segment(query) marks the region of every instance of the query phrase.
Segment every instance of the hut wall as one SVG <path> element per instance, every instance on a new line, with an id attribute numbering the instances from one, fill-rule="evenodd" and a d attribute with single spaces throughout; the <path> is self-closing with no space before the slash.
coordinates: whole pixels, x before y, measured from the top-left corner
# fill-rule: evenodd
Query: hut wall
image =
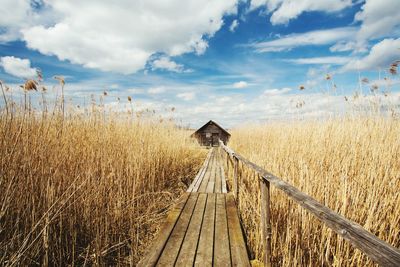
<path id="1" fill-rule="evenodd" d="M 218 139 L 222 140 L 225 144 L 226 144 L 229 138 L 229 136 L 222 130 L 217 126 L 213 124 L 209 124 L 196 134 L 196 138 L 197 138 L 200 145 L 207 146 L 219 146 Z"/>

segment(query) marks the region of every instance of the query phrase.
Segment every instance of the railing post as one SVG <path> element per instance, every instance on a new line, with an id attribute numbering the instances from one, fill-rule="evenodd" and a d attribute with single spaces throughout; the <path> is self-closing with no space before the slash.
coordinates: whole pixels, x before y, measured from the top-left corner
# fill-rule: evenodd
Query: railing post
<path id="1" fill-rule="evenodd" d="M 271 222 L 270 215 L 271 217 L 270 210 L 270 182 L 262 178 L 259 180 L 261 192 L 261 217 L 262 237 L 263 241 L 264 259 L 264 266 L 270 267 L 271 265 Z"/>
<path id="2" fill-rule="evenodd" d="M 234 189 L 235 199 L 238 205 L 239 198 L 239 194 L 238 173 L 238 166 L 239 160 L 234 156 L 233 155 L 234 171 Z"/>

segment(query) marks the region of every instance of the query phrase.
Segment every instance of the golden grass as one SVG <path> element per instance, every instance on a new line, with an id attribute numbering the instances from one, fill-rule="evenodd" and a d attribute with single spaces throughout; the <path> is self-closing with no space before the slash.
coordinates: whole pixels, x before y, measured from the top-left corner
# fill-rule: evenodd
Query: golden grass
<path id="1" fill-rule="evenodd" d="M 275 123 L 262 126 L 249 126 L 233 130 L 230 145 L 234 150 L 300 189 L 330 208 L 361 225 L 380 238 L 399 248 L 400 244 L 400 138 L 400 121 L 392 118 L 361 118 L 336 120 L 321 122 Z M 274 266 L 370 266 L 374 264 L 363 254 L 354 248 L 277 189 L 272 187 L 271 207 L 272 217 L 272 245 Z M 245 167 L 240 167 L 242 173 L 240 203 L 240 211 L 252 257 L 262 261 L 259 218 L 260 214 L 257 178 Z"/>
<path id="2" fill-rule="evenodd" d="M 204 152 L 190 139 L 187 131 L 178 129 L 171 123 L 148 122 L 144 120 L 103 117 L 96 115 L 86 117 L 72 116 L 65 120 L 60 114 L 42 116 L 26 110 L 0 115 L 0 153 L 0 265 L 49 265 L 53 266 L 80 265 L 135 265 L 158 228 L 167 210 L 194 176 L 204 158 Z"/>

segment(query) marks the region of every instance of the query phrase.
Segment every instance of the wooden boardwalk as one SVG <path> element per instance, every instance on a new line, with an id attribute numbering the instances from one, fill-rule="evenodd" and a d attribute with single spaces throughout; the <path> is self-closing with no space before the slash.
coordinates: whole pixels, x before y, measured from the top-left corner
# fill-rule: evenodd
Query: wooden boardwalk
<path id="1" fill-rule="evenodd" d="M 138 266 L 250 266 L 245 243 L 242 232 L 233 193 L 228 193 L 221 159 L 217 149 L 212 148 L 199 172 L 185 194 L 181 197 L 174 208 L 169 214 L 163 227 L 144 258 L 139 262 Z"/>

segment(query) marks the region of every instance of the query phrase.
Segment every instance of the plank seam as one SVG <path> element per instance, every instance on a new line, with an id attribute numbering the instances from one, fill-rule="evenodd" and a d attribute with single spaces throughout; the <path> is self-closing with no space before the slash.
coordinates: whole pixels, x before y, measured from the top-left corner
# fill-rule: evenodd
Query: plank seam
<path id="1" fill-rule="evenodd" d="M 210 151 L 207 156 L 205 161 L 199 171 L 192 183 L 187 190 L 187 192 L 192 192 L 195 186 L 195 185 L 198 181 L 204 174 L 206 169 L 207 169 L 211 153 L 211 151 Z"/>
<path id="2" fill-rule="evenodd" d="M 210 162 L 212 162 L 213 154 L 213 149 L 211 149 L 210 152 L 210 158 L 208 160 L 206 168 L 205 167 L 204 171 L 202 175 L 202 178 L 197 181 L 192 190 L 192 192 L 196 192 L 200 188 L 201 184 L 203 181 L 208 169 L 210 168 Z"/>
<path id="3" fill-rule="evenodd" d="M 196 247 L 196 248 L 193 261 L 193 266 L 195 265 L 197 253 L 198 248 L 200 241 L 200 239 L 202 231 L 204 219 L 206 208 L 207 210 L 207 204 L 209 195 L 207 193 L 206 196 L 205 204 L 204 208 L 202 218 L 200 226 L 200 229 L 197 242 Z"/>
<path id="4" fill-rule="evenodd" d="M 155 262 L 154 266 L 157 265 L 158 262 L 165 248 L 166 244 L 167 244 L 174 229 L 182 214 L 182 213 L 188 202 L 190 197 L 190 195 L 188 195 L 185 201 L 185 203 L 181 209 L 179 214 L 174 222 L 173 226 L 170 231 L 167 238 L 166 238 L 164 243 L 157 256 L 157 260 Z M 149 258 L 144 258 L 144 261 L 147 261 L 151 259 L 153 257 L 147 257 Z M 169 212 L 173 212 L 171 211 L 176 207 L 172 207 L 174 208 Z M 158 240 L 154 239 L 153 242 Z M 166 215 L 169 216 L 169 215 L 170 214 Z M 160 234 L 160 233 L 161 232 L 157 233 Z M 160 229 L 163 230 L 165 229 Z M 140 261 L 139 263 L 141 263 Z"/>
<path id="5" fill-rule="evenodd" d="M 193 208 L 192 212 L 190 216 L 189 221 L 186 227 L 184 235 L 179 248 L 178 252 L 174 261 L 174 266 L 175 266 L 177 261 L 182 248 L 183 243 L 187 234 L 188 229 L 194 213 L 196 207 L 198 202 L 199 196 L 201 194 L 197 194 L 196 198 L 196 202 Z"/>

